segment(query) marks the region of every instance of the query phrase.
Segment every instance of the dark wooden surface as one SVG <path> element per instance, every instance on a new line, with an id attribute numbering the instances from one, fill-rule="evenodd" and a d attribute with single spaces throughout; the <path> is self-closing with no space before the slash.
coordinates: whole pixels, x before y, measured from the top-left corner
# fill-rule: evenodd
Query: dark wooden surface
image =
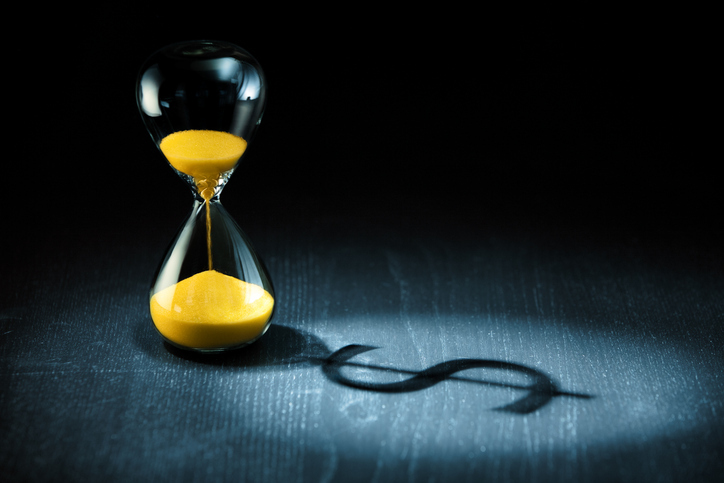
<path id="1" fill-rule="evenodd" d="M 676 41 L 619 23 L 617 42 L 585 23 L 572 30 L 462 28 L 454 36 L 420 26 L 401 38 L 380 22 L 373 41 L 360 30 L 307 22 L 291 32 L 268 20 L 251 33 L 225 27 L 220 32 L 258 57 L 270 78 L 269 109 L 243 166 L 232 179 L 221 198 L 263 255 L 276 287 L 278 308 L 271 330 L 256 344 L 227 356 L 195 357 L 164 346 L 151 325 L 147 297 L 152 274 L 175 230 L 192 205 L 189 193 L 154 150 L 135 110 L 133 84 L 137 67 L 152 49 L 185 36 L 208 36 L 208 30 L 175 30 L 153 15 L 143 18 L 117 13 L 100 17 L 81 43 L 65 30 L 44 40 L 54 69 L 25 71 L 34 93 L 66 92 L 56 103 L 31 111 L 54 129 L 35 145 L 42 168 L 25 182 L 13 182 L 5 210 L 0 308 L 0 481 L 718 481 L 724 471 L 724 328 L 723 236 L 718 182 L 692 142 L 679 152 L 683 132 L 694 120 L 672 74 L 692 66 L 667 48 Z M 111 151 L 104 150 L 109 135 L 120 139 Z M 75 57 L 59 47 L 73 45 Z"/>

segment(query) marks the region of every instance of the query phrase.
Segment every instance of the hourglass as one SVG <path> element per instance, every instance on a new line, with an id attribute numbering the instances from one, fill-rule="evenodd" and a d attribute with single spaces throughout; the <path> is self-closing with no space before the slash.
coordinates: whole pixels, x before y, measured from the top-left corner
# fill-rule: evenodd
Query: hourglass
<path id="1" fill-rule="evenodd" d="M 203 352 L 216 352 L 234 349 L 247 345 L 262 336 L 270 324 L 274 309 L 274 294 L 270 278 L 247 237 L 219 202 L 220 194 L 242 157 L 260 122 L 265 104 L 266 84 L 261 66 L 248 52 L 233 44 L 217 41 L 190 41 L 170 45 L 154 53 L 143 65 L 139 73 L 136 90 L 138 107 L 147 130 L 163 156 L 179 176 L 189 184 L 193 195 L 193 206 L 190 214 L 172 242 L 158 268 L 150 293 L 150 311 L 153 324 L 164 340 L 179 348 Z"/>

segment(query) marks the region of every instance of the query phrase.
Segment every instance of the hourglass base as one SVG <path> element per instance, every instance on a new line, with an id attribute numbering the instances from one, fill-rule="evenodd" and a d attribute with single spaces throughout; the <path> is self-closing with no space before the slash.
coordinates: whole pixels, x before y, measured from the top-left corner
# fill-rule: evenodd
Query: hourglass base
<path id="1" fill-rule="evenodd" d="M 267 331 L 271 324 L 267 324 L 263 331 L 254 338 L 248 341 L 235 345 L 227 347 L 206 348 L 204 347 L 190 347 L 178 344 L 169 339 L 156 329 L 159 335 L 160 335 L 164 342 L 175 348 L 186 352 L 204 354 L 219 354 L 239 350 L 252 344 L 261 338 Z"/>
<path id="2" fill-rule="evenodd" d="M 237 350 L 245 347 L 255 342 L 263 336 L 269 328 L 270 324 L 266 324 L 260 332 L 252 338 L 244 341 L 225 346 L 206 346 L 198 347 L 191 345 L 186 345 L 178 343 L 165 336 L 163 332 L 156 326 L 156 330 L 163 340 L 170 345 L 181 350 L 199 353 L 209 353 L 209 354 L 225 352 Z"/>

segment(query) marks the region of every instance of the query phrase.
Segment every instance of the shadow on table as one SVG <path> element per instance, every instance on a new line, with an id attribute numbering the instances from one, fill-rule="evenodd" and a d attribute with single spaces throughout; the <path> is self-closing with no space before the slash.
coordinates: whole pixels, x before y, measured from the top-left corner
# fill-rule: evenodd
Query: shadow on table
<path id="1" fill-rule="evenodd" d="M 376 349 L 376 347 L 352 344 L 333 352 L 317 336 L 292 328 L 273 324 L 264 336 L 256 342 L 242 349 L 226 353 L 204 354 L 182 350 L 164 342 L 167 352 L 185 361 L 216 366 L 245 368 L 249 367 L 294 366 L 304 365 L 319 366 L 326 377 L 337 384 L 360 390 L 390 393 L 402 393 L 422 390 L 448 380 L 453 380 L 488 386 L 511 388 L 524 391 L 525 395 L 511 403 L 494 409 L 515 414 L 528 414 L 536 411 L 550 402 L 553 398 L 563 396 L 589 399 L 590 395 L 562 391 L 548 375 L 536 369 L 505 361 L 470 358 L 456 359 L 439 363 L 421 371 L 415 371 L 355 362 L 351 359 L 358 355 Z M 474 368 L 506 370 L 526 376 L 533 383 L 526 385 L 460 377 L 457 373 Z M 342 367 L 347 367 L 401 374 L 409 377 L 401 381 L 380 383 L 356 380 L 343 374 Z"/>

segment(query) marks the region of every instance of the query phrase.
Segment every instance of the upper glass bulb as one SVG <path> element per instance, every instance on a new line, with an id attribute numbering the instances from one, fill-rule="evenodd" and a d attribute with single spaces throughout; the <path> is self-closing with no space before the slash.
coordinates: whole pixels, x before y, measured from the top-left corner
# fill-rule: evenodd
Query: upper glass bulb
<path id="1" fill-rule="evenodd" d="M 189 183 L 197 194 L 206 200 L 216 197 L 238 164 L 261 121 L 266 99 L 266 82 L 260 65 L 247 51 L 229 42 L 200 40 L 176 43 L 159 50 L 147 59 L 139 73 L 136 92 L 139 111 L 152 139 L 177 173 Z"/>

